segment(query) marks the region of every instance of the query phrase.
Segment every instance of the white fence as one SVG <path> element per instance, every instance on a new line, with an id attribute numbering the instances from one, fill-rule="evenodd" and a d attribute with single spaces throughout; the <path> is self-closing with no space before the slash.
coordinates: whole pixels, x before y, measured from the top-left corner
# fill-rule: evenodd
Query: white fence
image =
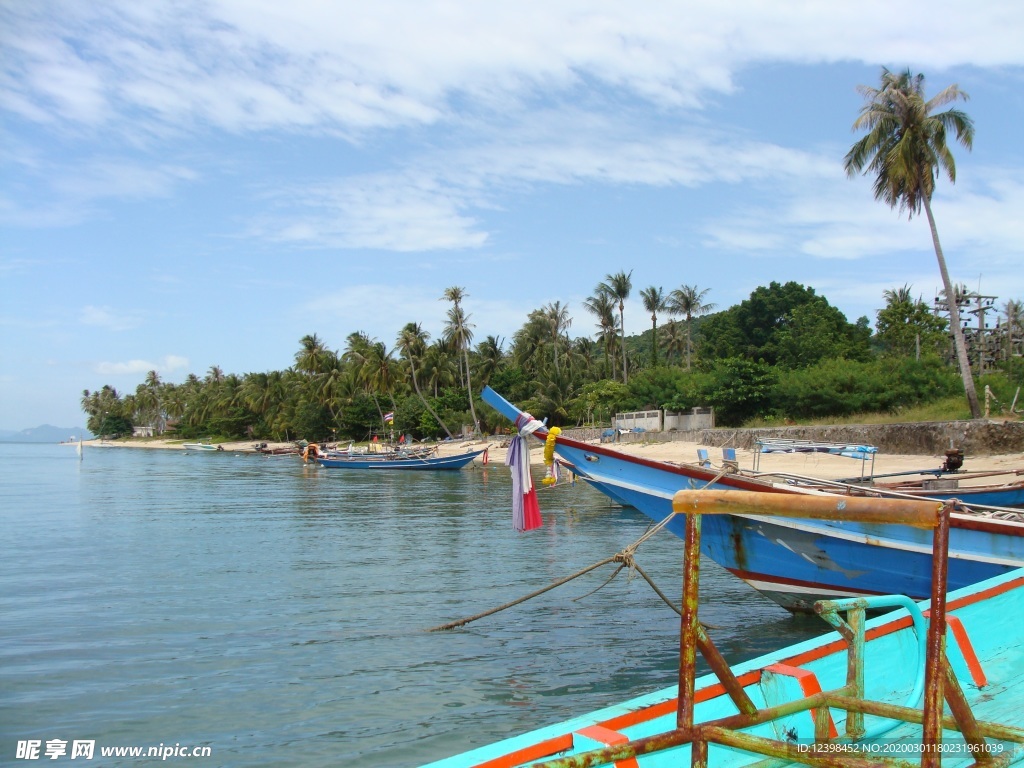
<path id="1" fill-rule="evenodd" d="M 714 413 L 712 408 L 693 408 L 690 413 L 666 411 L 646 411 L 615 414 L 612 427 L 619 430 L 630 431 L 659 432 L 664 431 L 689 431 L 714 428 Z"/>
<path id="2" fill-rule="evenodd" d="M 714 428 L 714 408 L 693 408 L 690 413 L 665 411 L 663 425 L 664 431 L 689 431 Z"/>

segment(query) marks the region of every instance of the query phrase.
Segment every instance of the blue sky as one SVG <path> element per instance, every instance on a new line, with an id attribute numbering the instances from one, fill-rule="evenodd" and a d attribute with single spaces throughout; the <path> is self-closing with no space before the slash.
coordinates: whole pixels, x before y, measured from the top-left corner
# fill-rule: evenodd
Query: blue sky
<path id="1" fill-rule="evenodd" d="M 445 287 L 462 285 L 476 340 L 492 334 L 508 340 L 532 310 L 554 301 L 569 303 L 573 335 L 593 335 L 594 322 L 581 303 L 609 273 L 633 270 L 634 295 L 625 312 L 627 334 L 650 326 L 638 295 L 646 286 L 706 288 L 719 309 L 730 307 L 772 280 L 810 285 L 852 319 L 875 316 L 884 290 L 907 285 L 930 301 L 940 281 L 925 220 L 908 221 L 872 198 L 869 179 L 846 179 L 841 159 L 858 136 L 850 130 L 863 102 L 856 86 L 877 84 L 882 66 L 923 72 L 929 95 L 955 82 L 972 97 L 962 106 L 977 123 L 974 150 L 956 149 L 957 183 L 941 182 L 933 204 L 952 279 L 1004 301 L 1024 299 L 1024 4 L 1017 2 L 639 2 L 524 0 L 514 3 L 270 0 L 99 2 L 39 0 L 0 5 L 0 115 L 0 429 L 81 424 L 80 392 L 108 384 L 130 393 L 153 368 L 168 382 L 218 366 L 230 374 L 283 369 L 292 364 L 301 337 L 314 332 L 337 351 L 354 330 L 391 344 L 405 322 L 418 321 L 435 337 L 443 328 Z"/>

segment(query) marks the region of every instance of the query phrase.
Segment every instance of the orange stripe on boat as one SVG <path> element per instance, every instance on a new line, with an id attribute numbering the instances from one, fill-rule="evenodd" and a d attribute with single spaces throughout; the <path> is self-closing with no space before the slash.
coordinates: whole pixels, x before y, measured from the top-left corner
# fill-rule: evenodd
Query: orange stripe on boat
<path id="1" fill-rule="evenodd" d="M 494 759 L 478 764 L 476 768 L 509 768 L 555 755 L 560 752 L 567 751 L 573 747 L 573 739 L 571 734 L 564 735 L 550 739 Z"/>
<path id="2" fill-rule="evenodd" d="M 624 743 L 629 741 L 628 737 L 620 732 L 613 730 L 601 725 L 593 725 L 579 730 L 577 733 L 595 741 L 607 745 L 611 745 Z M 635 757 L 631 757 L 615 763 L 616 768 L 638 768 L 638 764 Z"/>
<path id="3" fill-rule="evenodd" d="M 987 678 L 965 628 L 958 617 L 947 615 L 947 625 L 958 645 L 975 684 L 980 688 L 987 685 Z"/>
<path id="4" fill-rule="evenodd" d="M 771 672 L 778 675 L 791 677 L 797 680 L 805 698 L 823 691 L 817 676 L 812 671 L 781 663 L 777 663 L 765 667 L 765 671 Z M 838 732 L 830 712 L 829 713 L 829 738 L 838 738 Z M 814 716 L 813 712 L 809 711 L 813 721 Z"/>

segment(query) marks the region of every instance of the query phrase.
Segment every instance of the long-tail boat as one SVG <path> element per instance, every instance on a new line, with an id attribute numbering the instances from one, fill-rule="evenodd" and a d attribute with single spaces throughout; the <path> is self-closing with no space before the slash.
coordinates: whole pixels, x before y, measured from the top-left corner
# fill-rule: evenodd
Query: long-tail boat
<path id="1" fill-rule="evenodd" d="M 793 612 L 810 612 L 816 600 L 898 593 L 917 599 L 928 598 L 932 556 L 930 543 L 918 528 L 899 525 L 883 527 L 840 517 L 836 520 L 778 519 L 749 514 L 716 516 L 705 522 L 703 553 L 778 604 Z M 600 445 L 590 445 L 559 434 L 554 439 L 554 453 L 562 465 L 619 504 L 634 507 L 658 523 L 672 516 L 672 499 L 677 490 L 705 488 L 773 493 L 794 498 L 817 495 L 860 496 L 877 491 L 851 485 L 840 487 L 774 481 L 730 468 L 651 461 Z M 951 517 L 949 588 L 956 589 L 1024 566 L 1024 523 L 1019 510 L 982 511 L 959 503 Z M 533 422 L 532 435 L 546 440 L 549 431 L 488 387 L 483 390 L 482 399 L 522 429 Z M 667 529 L 681 538 L 684 534 L 684 519 L 676 517 L 666 521 Z"/>

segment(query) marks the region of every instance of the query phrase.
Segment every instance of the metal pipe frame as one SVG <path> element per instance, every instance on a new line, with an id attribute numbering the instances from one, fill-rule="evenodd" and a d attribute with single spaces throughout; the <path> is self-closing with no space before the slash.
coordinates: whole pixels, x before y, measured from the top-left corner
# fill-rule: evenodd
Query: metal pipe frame
<path id="1" fill-rule="evenodd" d="M 709 743 L 739 748 L 777 760 L 797 762 L 820 768 L 841 768 L 883 764 L 901 767 L 908 762 L 873 754 L 869 757 L 815 749 L 826 730 L 816 728 L 816 744 L 805 750 L 792 743 L 740 733 L 738 729 L 763 723 L 806 710 L 816 710 L 816 720 L 823 720 L 829 706 L 844 709 L 855 716 L 848 717 L 846 742 L 863 735 L 863 713 L 922 724 L 921 768 L 940 768 L 943 727 L 960 731 L 974 751 L 976 765 L 992 768 L 1007 763 L 1009 755 L 995 756 L 984 749 L 985 737 L 1024 742 L 1024 729 L 976 721 L 945 654 L 949 519 L 954 502 L 817 496 L 788 496 L 733 490 L 678 491 L 673 500 L 674 512 L 686 514 L 677 716 L 675 730 L 577 755 L 535 764 L 535 768 L 591 768 L 691 743 L 692 768 L 707 768 Z M 705 514 L 741 514 L 909 525 L 933 530 L 930 616 L 925 641 L 923 708 L 919 709 L 865 700 L 863 675 L 864 609 L 853 605 L 855 616 L 839 630 L 850 647 L 846 686 L 773 707 L 757 709 L 698 620 L 701 516 Z M 739 714 L 699 724 L 694 723 L 696 666 L 698 648 L 736 706 Z M 951 717 L 943 715 L 943 702 L 950 704 Z"/>

